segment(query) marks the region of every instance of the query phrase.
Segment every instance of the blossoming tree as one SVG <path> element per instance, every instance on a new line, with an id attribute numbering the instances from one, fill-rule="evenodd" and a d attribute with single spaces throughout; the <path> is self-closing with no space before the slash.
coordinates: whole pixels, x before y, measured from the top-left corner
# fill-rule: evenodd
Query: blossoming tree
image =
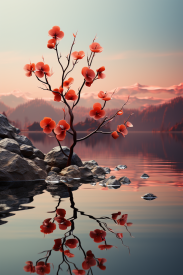
<path id="1" fill-rule="evenodd" d="M 71 165 L 71 159 L 73 154 L 73 150 L 77 142 L 84 140 L 97 133 L 111 134 L 111 136 L 115 139 L 119 138 L 119 132 L 123 137 L 128 134 L 127 127 L 134 127 L 128 120 L 129 118 L 123 124 L 119 125 L 116 130 L 109 132 L 104 132 L 100 129 L 114 119 L 118 115 L 122 115 L 124 106 L 127 102 L 111 117 L 107 117 L 104 109 L 107 101 L 110 101 L 115 91 L 110 95 L 108 92 L 100 91 L 97 96 L 104 102 L 103 106 L 99 103 L 95 103 L 92 110 L 89 113 L 90 117 L 96 120 L 102 119 L 98 127 L 93 132 L 82 138 L 78 139 L 76 130 L 74 128 L 74 109 L 80 100 L 82 90 L 85 85 L 90 87 L 94 81 L 105 78 L 105 67 L 103 66 L 96 70 L 96 74 L 91 68 L 91 66 L 94 58 L 97 53 L 101 53 L 103 50 L 99 43 L 95 42 L 96 38 L 95 38 L 89 47 L 91 52 L 89 56 L 87 56 L 87 66 L 82 68 L 81 74 L 83 75 L 83 82 L 77 93 L 71 88 L 71 86 L 75 80 L 71 77 L 68 78 L 68 74 L 72 72 L 79 60 L 85 58 L 85 53 L 82 51 L 73 51 L 73 47 L 77 36 L 73 34 L 74 38 L 70 50 L 69 54 L 67 57 L 67 64 L 65 68 L 61 62 L 61 55 L 59 55 L 58 48 L 59 41 L 64 38 L 64 32 L 60 30 L 60 27 L 54 26 L 48 33 L 52 38 L 48 41 L 47 48 L 55 50 L 58 62 L 61 68 L 62 74 L 61 80 L 59 88 L 55 88 L 53 89 L 48 78 L 54 74 L 47 63 L 39 62 L 35 65 L 34 63 L 26 64 L 24 68 L 27 77 L 31 77 L 33 73 L 39 82 L 40 81 L 45 86 L 40 88 L 52 92 L 55 101 L 60 102 L 64 104 L 63 113 L 63 119 L 59 121 L 57 125 L 51 118 L 45 117 L 40 123 L 41 128 L 42 126 L 44 132 L 48 134 L 53 132 L 59 144 L 62 153 L 68 157 L 68 161 L 67 166 Z M 66 132 L 73 136 L 73 142 L 71 146 L 69 155 L 66 155 L 62 148 L 61 143 L 66 137 Z M 65 119 L 65 111 L 68 111 L 70 118 L 69 124 Z M 71 58 L 73 59 L 72 66 L 70 68 Z"/>

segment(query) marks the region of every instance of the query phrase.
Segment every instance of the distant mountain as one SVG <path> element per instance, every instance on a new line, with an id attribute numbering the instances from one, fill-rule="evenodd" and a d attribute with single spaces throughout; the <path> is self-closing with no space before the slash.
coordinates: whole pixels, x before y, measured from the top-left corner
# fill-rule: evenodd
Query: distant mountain
<path id="1" fill-rule="evenodd" d="M 0 95 L 0 99 L 3 103 L 7 105 L 11 108 L 15 108 L 19 105 L 24 103 L 27 102 L 27 99 L 21 96 L 16 96 L 12 94 L 8 94 L 10 95 Z M 15 93 L 16 95 L 16 92 Z"/>
<path id="2" fill-rule="evenodd" d="M 0 113 L 6 112 L 6 111 L 10 109 L 10 107 L 9 107 L 2 102 L 0 100 Z"/>
<path id="3" fill-rule="evenodd" d="M 169 102 L 161 105 L 155 106 L 151 106 L 144 110 L 143 111 L 135 110 L 124 109 L 124 114 L 121 116 L 117 116 L 111 123 L 115 128 L 118 124 L 122 124 L 128 117 L 131 113 L 135 113 L 129 118 L 129 120 L 134 126 L 133 130 L 138 131 L 151 131 L 155 130 L 160 131 L 167 131 L 177 123 L 181 122 L 181 121 L 183 117 L 183 97 L 179 97 L 175 98 Z M 115 110 L 110 110 L 111 111 L 107 115 L 111 115 L 113 114 Z M 113 129 L 112 126 L 111 129 Z"/>
<path id="4" fill-rule="evenodd" d="M 174 126 L 169 129 L 169 131 L 183 131 L 183 118 L 182 121 L 180 123 L 176 123 Z"/>
<path id="5" fill-rule="evenodd" d="M 111 130 L 116 130 L 117 126 L 124 123 L 131 113 L 135 113 L 128 119 L 134 126 L 133 130 L 138 131 L 154 131 L 152 130 L 162 131 L 167 130 L 167 131 L 177 123 L 180 123 L 183 117 L 183 97 L 178 97 L 167 103 L 161 105 L 155 106 L 151 106 L 142 111 L 135 109 L 124 109 L 124 114 L 121 116 L 116 116 L 113 121 L 108 124 Z M 64 104 L 60 103 L 60 108 L 55 108 L 48 102 L 42 99 L 36 99 L 20 105 L 14 109 L 9 109 L 5 111 L 9 119 L 14 121 L 20 125 L 22 125 L 21 129 L 24 129 L 28 126 L 34 122 L 39 122 L 45 117 L 51 117 L 56 123 L 64 117 L 62 108 L 64 107 Z M 84 122 L 87 117 L 89 118 L 89 112 L 92 108 L 92 105 L 91 108 L 79 107 L 74 108 L 74 125 L 80 122 Z M 106 109 L 106 115 L 109 117 L 116 113 L 117 109 Z M 69 124 L 70 119 L 68 113 L 66 113 L 66 119 Z M 85 127 L 81 125 L 77 127 Z"/>
<path id="6" fill-rule="evenodd" d="M 40 123 L 38 122 L 34 122 L 34 123 L 28 126 L 27 127 L 28 130 L 31 131 L 40 131 L 44 130 L 40 127 Z"/>

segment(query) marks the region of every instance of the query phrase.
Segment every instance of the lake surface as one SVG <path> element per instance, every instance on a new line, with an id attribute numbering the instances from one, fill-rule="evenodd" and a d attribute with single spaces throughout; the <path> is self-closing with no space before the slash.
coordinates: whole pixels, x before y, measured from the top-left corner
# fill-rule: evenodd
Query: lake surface
<path id="1" fill-rule="evenodd" d="M 43 184 L 28 184 L 15 189 L 0 191 L 0 275 L 24 275 L 29 271 L 34 271 L 34 266 L 41 261 L 51 264 L 46 266 L 40 265 L 37 269 L 37 274 L 83 274 L 76 271 L 87 267 L 85 274 L 151 274 L 182 274 L 183 217 L 183 133 L 172 134 L 162 133 L 134 132 L 130 131 L 126 137 L 115 140 L 106 135 L 96 135 L 87 140 L 78 143 L 75 150 L 82 160 L 96 160 L 100 166 L 111 167 L 111 175 L 118 177 L 127 176 L 132 182 L 128 185 L 123 185 L 118 189 L 109 189 L 99 185 L 83 184 L 77 189 L 69 193 L 67 188 L 48 188 Z M 42 133 L 25 133 L 32 141 L 34 145 L 45 153 L 51 150 L 58 142 Z M 65 255 L 54 247 L 54 240 L 61 238 L 65 245 L 68 239 L 75 239 L 79 242 L 67 245 L 75 248 L 64 247 L 64 250 L 69 250 L 75 256 L 70 259 L 70 254 Z M 57 208 L 65 209 L 66 213 L 65 218 L 71 221 L 71 225 L 64 230 L 60 229 L 58 222 L 54 220 Z M 47 235 L 39 231 L 44 220 L 49 218 L 55 229 Z M 153 193 L 158 197 L 154 200 L 149 201 L 141 198 L 145 193 Z M 106 232 L 106 236 L 97 238 L 95 234 L 97 228 Z M 126 164 L 128 169 L 116 171 L 113 169 L 119 164 Z M 69 146 L 72 141 L 69 135 L 62 144 Z M 85 259 L 86 253 L 91 250 L 94 256 Z M 143 173 L 148 173 L 149 179 L 140 178 Z M 30 261 L 34 264 L 26 267 L 25 261 Z M 122 212 L 116 218 L 111 214 Z M 52 228 L 52 225 L 43 228 Z"/>

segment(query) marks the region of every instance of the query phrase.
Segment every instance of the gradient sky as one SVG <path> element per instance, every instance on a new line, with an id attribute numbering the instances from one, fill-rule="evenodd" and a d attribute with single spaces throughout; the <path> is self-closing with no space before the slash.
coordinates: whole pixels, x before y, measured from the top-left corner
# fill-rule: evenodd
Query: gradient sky
<path id="1" fill-rule="evenodd" d="M 78 33 L 74 50 L 82 50 L 89 53 L 89 46 L 96 34 L 97 40 L 104 49 L 102 53 L 96 55 L 92 67 L 93 71 L 102 66 L 106 67 L 106 78 L 95 82 L 89 89 L 86 85 L 83 91 L 84 97 L 91 99 L 99 90 L 110 91 L 118 87 L 118 92 L 115 99 L 125 99 L 129 93 L 133 103 L 130 107 L 152 104 L 159 104 L 166 100 L 183 94 L 183 80 L 183 37 L 182 33 L 183 19 L 182 15 L 183 5 L 183 0 L 99 0 L 88 1 L 84 0 L 69 0 L 65 1 L 57 0 L 34 0 L 30 1 L 20 0 L 1 1 L 0 9 L 1 29 L 0 60 L 1 64 L 0 69 L 1 78 L 0 85 L 0 97 L 4 94 L 14 94 L 31 98 L 52 98 L 51 94 L 38 88 L 39 84 L 35 77 L 27 78 L 23 69 L 24 65 L 30 62 L 40 62 L 43 55 L 46 62 L 53 68 L 54 74 L 50 79 L 53 88 L 59 87 L 61 74 L 54 51 L 47 48 L 48 32 L 54 25 L 58 25 L 65 34 L 64 38 L 60 42 L 59 49 L 62 54 L 62 59 L 64 64 L 73 39 L 73 33 Z M 72 88 L 77 91 L 82 82 L 81 70 L 86 64 L 86 58 L 81 60 L 71 75 L 75 80 Z"/>

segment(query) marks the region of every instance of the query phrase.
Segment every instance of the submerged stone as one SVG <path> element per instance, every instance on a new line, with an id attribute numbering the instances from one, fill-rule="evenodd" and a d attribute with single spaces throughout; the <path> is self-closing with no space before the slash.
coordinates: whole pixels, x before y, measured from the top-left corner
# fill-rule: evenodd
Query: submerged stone
<path id="1" fill-rule="evenodd" d="M 150 178 L 148 177 L 150 176 L 145 173 L 141 175 L 142 180 L 143 179 L 145 179 Z"/>
<path id="2" fill-rule="evenodd" d="M 145 194 L 145 195 L 140 198 L 142 198 L 146 200 L 153 200 L 157 198 L 157 196 L 155 196 L 155 195 L 151 193 L 149 193 Z"/>

